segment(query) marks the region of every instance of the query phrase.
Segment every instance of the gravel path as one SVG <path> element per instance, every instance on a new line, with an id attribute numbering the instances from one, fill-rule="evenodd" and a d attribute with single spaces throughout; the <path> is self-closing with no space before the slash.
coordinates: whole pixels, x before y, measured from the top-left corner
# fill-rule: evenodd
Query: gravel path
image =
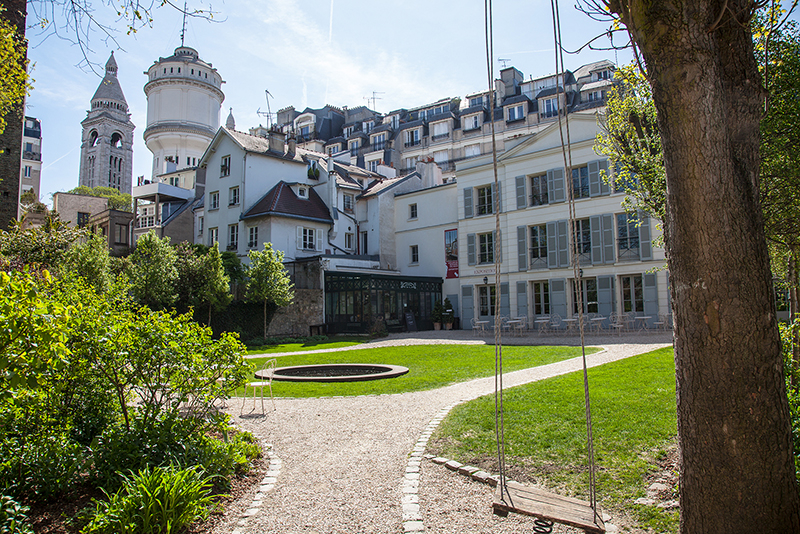
<path id="1" fill-rule="evenodd" d="M 214 532 L 218 534 L 293 533 L 396 533 L 425 530 L 439 533 L 516 532 L 524 524 L 530 528 L 530 519 L 521 517 L 496 518 L 491 512 L 492 488 L 422 459 L 418 441 L 424 444 L 431 429 L 431 422 L 455 404 L 494 392 L 494 379 L 489 377 L 432 390 L 391 395 L 296 399 L 275 399 L 277 410 L 266 415 L 239 417 L 237 408 L 233 410 L 235 423 L 272 446 L 270 452 L 278 469 L 259 492 L 230 507 L 226 514 L 229 518 Z M 639 337 L 599 338 L 592 343 L 605 349 L 588 357 L 589 366 L 595 366 L 670 345 L 669 337 L 649 335 Z M 580 357 L 569 360 L 507 374 L 503 379 L 506 388 L 581 369 Z M 372 346 L 430 343 L 433 339 L 429 332 L 395 337 Z M 458 333 L 438 333 L 436 339 L 451 343 L 477 341 Z M 576 532 L 558 528 L 553 532 Z"/>

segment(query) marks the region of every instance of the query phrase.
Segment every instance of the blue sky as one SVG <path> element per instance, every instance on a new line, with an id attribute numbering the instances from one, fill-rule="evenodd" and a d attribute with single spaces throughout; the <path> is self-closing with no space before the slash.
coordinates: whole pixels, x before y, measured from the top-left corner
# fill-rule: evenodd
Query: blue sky
<path id="1" fill-rule="evenodd" d="M 256 110 L 266 111 L 265 88 L 273 95 L 270 104 L 272 111 L 291 105 L 298 109 L 328 104 L 353 107 L 367 104 L 365 98 L 379 92 L 374 109 L 384 113 L 403 107 L 407 108 L 487 89 L 483 25 L 483 2 L 324 0 L 231 0 L 212 4 L 217 23 L 193 18 L 188 23 L 185 41 L 217 69 L 225 81 L 221 124 L 232 106 L 238 131 L 267 122 Z M 27 102 L 27 114 L 42 120 L 43 142 L 42 201 L 50 204 L 52 192 L 68 190 L 78 185 L 81 127 L 91 98 L 101 79 L 99 74 L 113 48 L 118 65 L 120 81 L 136 125 L 133 176 L 149 176 L 152 158 L 141 137 L 146 127 L 145 72 L 159 57 L 169 57 L 180 44 L 181 15 L 169 7 L 156 9 L 152 26 L 127 36 L 122 26 L 117 37 L 121 50 L 95 32 L 90 39 L 91 59 L 99 65 L 96 73 L 78 66 L 82 59 L 80 49 L 65 40 L 44 34 L 32 27 L 28 31 L 34 88 Z M 555 71 L 550 1 L 494 0 L 494 68 L 498 75 L 501 57 L 523 72 L 526 78 L 543 76 Z M 606 26 L 575 10 L 571 2 L 561 2 L 561 24 L 565 48 L 575 49 L 593 36 L 605 32 Z M 589 52 L 565 56 L 565 65 L 571 69 L 602 58 L 630 62 L 629 52 Z M 97 0 L 97 15 L 114 24 L 113 14 Z M 30 8 L 28 25 L 35 22 Z"/>

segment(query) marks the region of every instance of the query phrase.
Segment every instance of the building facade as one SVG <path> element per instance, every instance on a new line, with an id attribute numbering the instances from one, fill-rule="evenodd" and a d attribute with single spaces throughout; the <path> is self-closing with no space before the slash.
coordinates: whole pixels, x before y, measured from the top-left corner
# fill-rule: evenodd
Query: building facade
<path id="1" fill-rule="evenodd" d="M 42 163 L 41 158 L 42 152 L 41 148 L 42 140 L 41 122 L 35 118 L 26 116 L 24 122 L 22 142 L 22 161 L 20 175 L 20 187 L 21 193 L 32 191 L 36 199 L 39 199 L 41 188 L 41 173 Z"/>

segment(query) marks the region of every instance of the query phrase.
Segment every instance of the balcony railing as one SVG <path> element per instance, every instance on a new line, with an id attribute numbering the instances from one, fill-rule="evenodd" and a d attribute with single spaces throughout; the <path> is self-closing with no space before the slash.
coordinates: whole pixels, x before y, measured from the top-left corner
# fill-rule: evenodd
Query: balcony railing
<path id="1" fill-rule="evenodd" d="M 226 248 L 227 251 L 236 251 L 238 248 L 238 244 L 228 244 Z"/>
<path id="2" fill-rule="evenodd" d="M 404 148 L 408 148 L 418 146 L 421 144 L 421 140 L 417 139 L 415 140 L 410 140 L 405 142 L 404 144 Z"/>
<path id="3" fill-rule="evenodd" d="M 435 142 L 448 139 L 450 137 L 450 133 L 448 132 L 446 133 L 437 135 L 433 135 L 431 139 L 433 143 L 434 142 Z"/>
<path id="4" fill-rule="evenodd" d="M 41 152 L 29 151 L 24 151 L 23 154 L 23 159 L 33 161 L 41 161 Z"/>

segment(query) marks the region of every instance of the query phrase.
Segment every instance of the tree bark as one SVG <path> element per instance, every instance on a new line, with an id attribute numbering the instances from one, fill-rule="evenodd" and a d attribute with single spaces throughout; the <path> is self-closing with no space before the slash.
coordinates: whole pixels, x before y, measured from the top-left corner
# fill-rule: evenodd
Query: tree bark
<path id="1" fill-rule="evenodd" d="M 667 181 L 667 221 L 665 232 L 675 323 L 675 349 L 679 448 L 681 454 L 680 493 L 682 533 L 777 533 L 800 532 L 800 506 L 794 470 L 790 424 L 768 255 L 758 194 L 759 128 L 763 91 L 753 52 L 748 17 L 753 3 L 746 0 L 625 0 L 610 0 L 609 7 L 621 16 L 644 57 L 653 90 L 664 152 Z"/>

